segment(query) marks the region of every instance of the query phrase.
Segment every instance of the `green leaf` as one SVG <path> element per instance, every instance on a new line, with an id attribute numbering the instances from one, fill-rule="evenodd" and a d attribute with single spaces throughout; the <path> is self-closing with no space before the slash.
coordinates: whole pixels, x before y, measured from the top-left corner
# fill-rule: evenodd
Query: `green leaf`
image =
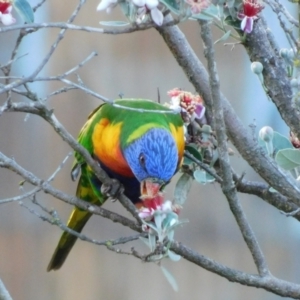
<path id="1" fill-rule="evenodd" d="M 229 31 L 228 31 L 219 39 L 214 42 L 214 44 L 219 43 L 217 42 L 225 41 L 230 37 L 231 31 L 230 29 Z"/>
<path id="2" fill-rule="evenodd" d="M 26 0 L 14 0 L 12 3 L 15 9 L 22 19 L 27 23 L 33 23 L 34 21 L 34 13 L 31 6 L 30 5 Z"/>
<path id="3" fill-rule="evenodd" d="M 178 287 L 177 283 L 175 279 L 172 275 L 167 269 L 162 266 L 160 266 L 161 269 L 165 277 L 168 281 L 172 287 L 174 291 L 178 291 Z"/>
<path id="4" fill-rule="evenodd" d="M 193 174 L 196 181 L 202 184 L 210 183 L 215 181 L 215 178 L 206 172 L 207 171 L 201 170 L 195 170 Z"/>
<path id="5" fill-rule="evenodd" d="M 202 156 L 198 150 L 196 146 L 197 145 L 190 143 L 192 144 L 188 144 L 190 145 L 185 146 L 185 151 L 189 152 L 190 154 L 194 156 L 197 160 L 202 161 Z M 184 157 L 184 161 L 183 164 L 185 165 L 189 165 L 194 162 L 193 161 L 186 157 Z"/>
<path id="6" fill-rule="evenodd" d="M 276 154 L 279 150 L 286 149 L 294 149 L 293 145 L 292 144 L 289 139 L 279 133 L 275 131 L 274 130 L 274 134 L 272 142 L 273 144 L 274 154 Z M 264 149 L 267 154 L 268 154 L 266 143 L 262 139 L 258 138 L 258 142 L 260 146 Z"/>
<path id="7" fill-rule="evenodd" d="M 239 31 L 241 31 L 241 26 L 240 28 L 241 21 L 237 19 L 233 19 L 231 16 L 227 16 L 224 21 L 225 21 L 226 24 L 230 26 Z"/>
<path id="8" fill-rule="evenodd" d="M 300 166 L 300 151 L 297 149 L 285 149 L 278 151 L 278 153 L 276 155 L 275 160 L 279 166 L 286 170 L 291 170 L 295 168 Z"/>
<path id="9" fill-rule="evenodd" d="M 104 26 L 119 27 L 126 26 L 130 25 L 130 23 L 122 21 L 102 21 L 100 22 L 99 23 L 99 24 Z"/>
<path id="10" fill-rule="evenodd" d="M 174 203 L 182 206 L 184 204 L 186 200 L 192 184 L 193 178 L 193 177 L 185 173 L 183 173 L 177 182 L 175 187 L 174 194 Z"/>

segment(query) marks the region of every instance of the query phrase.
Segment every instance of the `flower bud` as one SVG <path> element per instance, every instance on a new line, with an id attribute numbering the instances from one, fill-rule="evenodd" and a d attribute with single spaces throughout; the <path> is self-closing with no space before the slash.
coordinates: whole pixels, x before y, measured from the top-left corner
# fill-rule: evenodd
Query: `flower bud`
<path id="1" fill-rule="evenodd" d="M 296 78 L 292 78 L 290 82 L 292 88 L 298 88 L 298 80 Z"/>
<path id="2" fill-rule="evenodd" d="M 286 48 L 282 48 L 282 50 L 281 48 L 279 53 L 282 58 L 287 58 L 288 56 L 288 52 L 290 51 Z"/>
<path id="3" fill-rule="evenodd" d="M 287 57 L 289 60 L 293 60 L 295 57 L 295 53 L 294 49 L 289 49 L 287 55 Z"/>
<path id="4" fill-rule="evenodd" d="M 274 134 L 274 133 L 273 129 L 269 126 L 265 126 L 259 131 L 259 135 L 260 139 L 261 139 L 267 143 L 271 141 L 272 141 Z"/>
<path id="5" fill-rule="evenodd" d="M 263 69 L 263 65 L 259 62 L 255 61 L 257 62 L 252 62 L 251 67 L 252 72 L 258 75 L 260 75 L 262 73 Z"/>

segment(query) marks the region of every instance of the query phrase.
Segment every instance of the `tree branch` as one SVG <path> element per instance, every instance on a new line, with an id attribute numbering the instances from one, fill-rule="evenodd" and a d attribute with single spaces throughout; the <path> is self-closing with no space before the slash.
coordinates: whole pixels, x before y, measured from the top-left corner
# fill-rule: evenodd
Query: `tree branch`
<path id="1" fill-rule="evenodd" d="M 170 249 L 184 258 L 189 261 L 209 271 L 219 275 L 227 279 L 232 282 L 236 282 L 246 286 L 250 286 L 258 288 L 262 288 L 275 294 L 279 295 L 283 297 L 290 297 L 296 299 L 300 299 L 300 285 L 281 280 L 271 275 L 263 277 L 246 273 L 232 269 L 202 255 L 187 247 L 178 242 L 173 242 Z"/>
<path id="2" fill-rule="evenodd" d="M 215 121 L 215 126 L 216 136 L 218 143 L 219 162 L 223 181 L 221 184 L 222 190 L 228 201 L 231 210 L 237 222 L 244 239 L 251 253 L 259 273 L 261 276 L 265 276 L 269 275 L 269 271 L 266 262 L 265 258 L 261 250 L 257 240 L 248 222 L 238 199 L 236 189 L 233 183 L 231 169 L 228 152 L 227 141 L 226 143 L 227 138 L 225 130 L 225 124 L 223 116 L 223 111 L 219 80 L 214 56 L 214 51 L 211 31 L 210 26 L 207 21 L 199 21 L 201 28 L 201 36 L 204 43 L 204 50 L 206 59 L 207 59 L 213 103 L 213 114 Z"/>
<path id="3" fill-rule="evenodd" d="M 230 139 L 244 159 L 248 162 L 259 175 L 274 188 L 279 191 L 291 201 L 300 206 L 300 189 L 297 182 L 291 177 L 279 170 L 275 162 L 267 156 L 243 125 L 233 109 L 230 103 L 225 96 L 221 94 L 222 103 L 224 114 L 224 118 L 228 135 Z M 175 58 L 199 94 L 203 96 L 208 113 L 208 122 L 212 125 L 212 102 L 207 71 L 194 52 L 183 34 L 176 25 L 172 27 L 162 28 L 158 29 Z"/>
<path id="4" fill-rule="evenodd" d="M 61 200 L 67 203 L 78 207 L 88 211 L 94 214 L 100 215 L 113 221 L 114 222 L 119 223 L 136 231 L 141 232 L 141 228 L 137 223 L 122 216 L 107 210 L 97 205 L 93 205 L 74 196 L 67 195 L 67 194 L 60 191 L 51 186 L 49 182 L 42 180 L 38 178 L 32 173 L 24 169 L 19 165 L 17 164 L 15 160 L 9 158 L 0 152 L 0 167 L 6 168 L 14 172 L 19 175 L 28 182 L 35 186 L 39 187 L 40 189 L 56 198 Z"/>
<path id="5" fill-rule="evenodd" d="M 274 50 L 268 39 L 267 31 L 261 20 L 257 20 L 251 34 L 247 35 L 245 46 L 251 61 L 258 61 L 262 63 L 263 67 L 264 84 L 265 84 L 268 90 L 268 94 L 276 106 L 282 118 L 297 137 L 300 138 L 300 131 L 299 127 L 300 119 L 300 114 L 299 110 L 295 108 L 293 101 L 293 95 L 290 83 L 290 79 L 287 75 L 287 69 L 282 59 L 276 49 Z M 272 32 L 268 32 L 268 34 L 272 36 Z"/>

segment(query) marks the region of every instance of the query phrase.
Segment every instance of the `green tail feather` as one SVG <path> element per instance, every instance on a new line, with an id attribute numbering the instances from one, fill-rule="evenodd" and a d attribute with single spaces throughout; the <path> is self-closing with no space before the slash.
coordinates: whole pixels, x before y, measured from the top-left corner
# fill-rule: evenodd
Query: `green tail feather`
<path id="1" fill-rule="evenodd" d="M 62 266 L 75 243 L 77 239 L 77 237 L 67 232 L 64 232 L 61 237 L 50 262 L 47 268 L 48 272 L 52 270 L 58 270 Z M 79 233 L 80 233 L 92 214 L 85 211 L 82 211 L 75 207 L 68 223 L 68 227 Z M 75 224 L 74 221 L 76 218 L 77 222 Z"/>
<path id="2" fill-rule="evenodd" d="M 58 270 L 62 266 L 75 243 L 77 239 L 77 237 L 67 232 L 64 232 L 61 237 L 53 255 L 47 269 L 48 272 L 52 270 Z M 82 174 L 79 181 L 76 193 L 77 197 L 90 203 L 96 204 L 96 203 L 100 204 L 101 203 L 100 199 L 102 198 L 100 194 L 96 195 L 96 194 L 92 187 L 88 178 L 89 172 L 85 167 L 82 170 Z M 68 221 L 67 226 L 77 232 L 80 233 L 87 222 L 92 215 L 90 212 L 75 207 Z"/>

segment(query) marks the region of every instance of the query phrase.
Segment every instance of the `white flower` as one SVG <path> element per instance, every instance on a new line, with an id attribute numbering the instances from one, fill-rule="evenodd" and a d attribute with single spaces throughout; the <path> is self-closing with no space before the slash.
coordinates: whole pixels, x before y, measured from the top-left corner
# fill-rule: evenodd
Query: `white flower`
<path id="1" fill-rule="evenodd" d="M 143 8 L 138 10 L 139 17 L 138 15 L 138 20 L 142 20 L 139 23 L 144 19 L 144 15 L 150 11 L 150 14 L 153 21 L 156 25 L 160 26 L 164 23 L 163 22 L 164 17 L 162 13 L 158 8 L 159 2 L 158 0 L 132 0 L 133 4 L 141 8 Z"/>
<path id="2" fill-rule="evenodd" d="M 116 0 L 102 0 L 97 7 L 97 11 L 106 10 L 107 13 L 110 13 L 113 8 L 117 5 L 118 1 Z"/>
<path id="3" fill-rule="evenodd" d="M 146 4 L 147 8 L 151 10 L 157 7 L 159 3 L 159 1 L 157 0 L 146 0 L 145 6 Z"/>

